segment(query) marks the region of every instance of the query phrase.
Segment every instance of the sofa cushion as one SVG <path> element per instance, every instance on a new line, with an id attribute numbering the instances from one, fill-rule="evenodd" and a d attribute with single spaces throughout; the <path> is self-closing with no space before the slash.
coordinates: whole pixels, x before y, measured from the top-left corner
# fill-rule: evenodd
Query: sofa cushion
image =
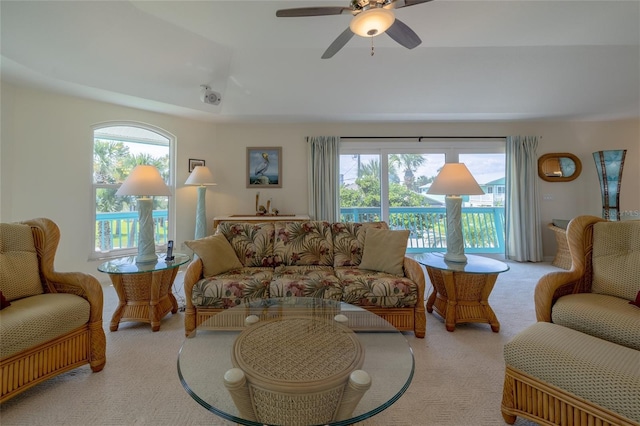
<path id="1" fill-rule="evenodd" d="M 235 306 L 241 303 L 270 297 L 269 296 L 268 289 L 273 276 L 273 268 L 267 267 L 243 267 L 243 268 L 232 270 L 222 274 L 211 277 L 201 279 L 194 286 L 191 294 L 191 298 L 194 305 L 199 306 L 205 306 L 215 308 L 227 308 Z"/>
<path id="2" fill-rule="evenodd" d="M 330 223 L 321 221 L 310 221 L 306 222 L 275 222 L 274 257 L 276 264 L 282 264 L 290 266 L 297 265 L 309 265 L 332 266 L 334 259 L 332 237 Z"/>
<path id="3" fill-rule="evenodd" d="M 383 272 L 398 276 L 404 276 L 403 266 L 409 235 L 409 230 L 393 230 L 378 229 L 370 227 L 366 230 L 364 248 L 360 268 Z"/>
<path id="4" fill-rule="evenodd" d="M 408 307 L 414 307 L 418 302 L 418 292 L 417 285 L 408 278 L 395 276 L 387 273 L 356 268 L 340 267 L 335 269 L 336 276 L 341 280 L 343 288 L 343 296 L 342 301 L 352 304 L 362 306 L 372 306 L 393 308 Z"/>
<path id="5" fill-rule="evenodd" d="M 640 350 L 640 311 L 626 300 L 618 297 L 592 293 L 580 293 L 563 296 L 557 300 L 552 309 L 552 319 L 553 323 L 577 330 L 590 335 L 638 350 Z"/>
<path id="6" fill-rule="evenodd" d="M 202 260 L 203 266 L 203 277 L 209 277 L 223 273 L 233 269 L 237 269 L 243 266 L 239 260 L 234 250 L 226 238 L 223 234 L 215 234 L 215 235 L 191 241 L 185 241 L 185 244 Z"/>
<path id="7" fill-rule="evenodd" d="M 593 242 L 592 263 L 593 267 L 592 292 L 620 297 L 630 301 L 634 300 L 638 291 L 640 291 L 640 221 L 625 221 L 621 222 L 598 222 L 593 225 Z"/>
<path id="8" fill-rule="evenodd" d="M 81 297 L 72 294 L 62 293 L 48 293 L 27 297 L 12 301 L 11 306 L 0 312 L 0 358 L 4 358 L 68 333 L 84 325 L 89 321 L 90 313 L 90 305 L 88 301 Z"/>
<path id="9" fill-rule="evenodd" d="M 302 297 L 311 297 L 327 299 L 341 300 L 342 296 L 342 286 L 340 281 L 335 274 L 332 266 L 315 266 L 311 265 L 297 266 L 286 266 L 282 266 L 276 267 L 269 291 L 271 297 L 289 297 L 293 296 Z"/>
<path id="10" fill-rule="evenodd" d="M 640 371 L 638 367 L 640 360 L 640 352 L 568 328 L 545 322 L 539 322 L 530 326 L 518 334 L 504 346 L 504 358 L 507 365 L 586 400 L 636 421 L 640 421 Z M 575 417 L 573 424 L 586 425 L 588 421 Z"/>
<path id="11" fill-rule="evenodd" d="M 0 223 L 0 290 L 8 301 L 14 300 L 43 293 L 43 287 L 40 280 L 38 259 L 31 228 L 29 225 L 14 223 Z"/>
<path id="12" fill-rule="evenodd" d="M 339 267 L 358 266 L 361 262 L 365 240 L 366 230 L 370 227 L 378 229 L 388 229 L 386 222 L 367 222 L 363 223 L 345 222 L 332 223 L 332 230 L 334 250 L 334 267 Z"/>
<path id="13" fill-rule="evenodd" d="M 217 229 L 217 233 L 222 233 L 230 243 L 243 266 L 250 267 L 259 267 L 274 266 L 273 254 L 274 227 L 273 223 L 246 223 L 222 222 Z"/>

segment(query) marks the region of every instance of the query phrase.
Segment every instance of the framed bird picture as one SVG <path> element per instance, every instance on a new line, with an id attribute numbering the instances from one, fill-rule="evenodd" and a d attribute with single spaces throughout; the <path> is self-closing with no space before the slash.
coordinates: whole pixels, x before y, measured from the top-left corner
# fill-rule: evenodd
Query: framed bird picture
<path id="1" fill-rule="evenodd" d="M 282 188 L 282 147 L 247 147 L 247 176 L 246 180 L 247 184 L 247 188 Z"/>

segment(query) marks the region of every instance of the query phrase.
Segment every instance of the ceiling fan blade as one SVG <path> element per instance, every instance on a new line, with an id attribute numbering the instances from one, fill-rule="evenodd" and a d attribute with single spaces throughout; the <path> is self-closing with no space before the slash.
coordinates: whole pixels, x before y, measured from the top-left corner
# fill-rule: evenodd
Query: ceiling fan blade
<path id="1" fill-rule="evenodd" d="M 333 57 L 341 48 L 345 46 L 348 41 L 352 38 L 354 34 L 349 27 L 339 35 L 327 49 L 323 54 L 321 58 L 326 59 Z"/>
<path id="2" fill-rule="evenodd" d="M 276 17 L 297 17 L 314 16 L 335 15 L 339 15 L 346 12 L 352 13 L 352 9 L 345 7 L 306 7 L 304 8 L 300 8 L 282 9 L 276 11 Z"/>
<path id="3" fill-rule="evenodd" d="M 428 2 L 433 0 L 397 0 L 393 3 L 393 7 L 397 9 L 400 8 L 411 6 Z"/>
<path id="4" fill-rule="evenodd" d="M 391 38 L 401 45 L 409 49 L 412 49 L 421 44 L 421 40 L 417 34 L 410 28 L 400 20 L 396 18 L 393 24 L 386 32 Z"/>

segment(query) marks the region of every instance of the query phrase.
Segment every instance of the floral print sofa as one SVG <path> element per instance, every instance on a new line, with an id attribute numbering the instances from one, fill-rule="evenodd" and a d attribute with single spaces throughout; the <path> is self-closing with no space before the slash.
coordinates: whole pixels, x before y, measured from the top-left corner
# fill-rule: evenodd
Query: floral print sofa
<path id="1" fill-rule="evenodd" d="M 292 222 L 279 221 L 260 223 L 224 222 L 219 225 L 214 236 L 224 235 L 232 248 L 238 263 L 229 270 L 214 275 L 206 274 L 202 258 L 196 255 L 186 270 L 184 285 L 186 299 L 185 332 L 187 337 L 206 319 L 227 308 L 242 303 L 266 298 L 287 297 L 311 297 L 338 300 L 359 306 L 384 318 L 400 330 L 414 331 L 416 337 L 424 337 L 426 326 L 424 303 L 425 279 L 421 265 L 400 253 L 401 274 L 396 275 L 385 272 L 359 268 L 362 259 L 366 232 L 369 228 L 388 229 L 386 222 L 356 223 L 331 223 L 322 221 Z M 209 251 L 204 256 L 215 257 L 218 253 Z"/>

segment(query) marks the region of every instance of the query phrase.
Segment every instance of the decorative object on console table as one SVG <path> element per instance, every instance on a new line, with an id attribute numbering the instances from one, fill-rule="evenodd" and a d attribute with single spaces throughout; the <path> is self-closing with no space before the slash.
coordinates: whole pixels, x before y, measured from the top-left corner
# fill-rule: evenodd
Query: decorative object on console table
<path id="1" fill-rule="evenodd" d="M 196 166 L 191 173 L 185 183 L 185 185 L 198 185 L 196 217 L 195 239 L 205 238 L 206 234 L 206 204 L 205 200 L 206 192 L 206 186 L 215 186 L 214 179 L 212 174 L 208 167 L 204 166 Z"/>
<path id="2" fill-rule="evenodd" d="M 247 164 L 246 177 L 246 184 L 247 188 L 253 187 L 282 188 L 282 147 L 248 147 L 246 160 Z"/>
<path id="3" fill-rule="evenodd" d="M 624 162 L 626 154 L 626 150 L 608 150 L 595 152 L 594 151 L 593 155 L 599 179 L 602 198 L 603 209 L 602 214 L 604 219 L 615 221 L 620 221 L 619 198 Z"/>
<path id="4" fill-rule="evenodd" d="M 448 261 L 453 262 L 466 263 L 467 259 L 464 253 L 464 242 L 461 217 L 462 195 L 483 195 L 484 193 L 464 163 L 446 163 L 436 177 L 427 193 L 441 195 L 446 195 L 445 199 L 447 223 L 446 234 L 446 239 L 447 251 L 444 258 Z"/>
<path id="5" fill-rule="evenodd" d="M 252 223 L 275 222 L 283 221 L 286 222 L 305 222 L 311 220 L 310 216 L 306 215 L 283 214 L 268 216 L 248 215 L 238 215 L 234 215 L 214 217 L 213 223 L 214 231 L 221 222 L 248 222 Z"/>
<path id="6" fill-rule="evenodd" d="M 152 215 L 153 205 L 152 196 L 170 196 L 171 193 L 156 167 L 149 165 L 138 165 L 131 172 L 117 191 L 116 196 L 140 196 L 137 200 L 137 206 L 139 214 L 138 254 L 136 258 L 137 263 L 153 263 L 157 262 L 157 256 L 155 250 L 155 243 L 153 219 Z"/>

